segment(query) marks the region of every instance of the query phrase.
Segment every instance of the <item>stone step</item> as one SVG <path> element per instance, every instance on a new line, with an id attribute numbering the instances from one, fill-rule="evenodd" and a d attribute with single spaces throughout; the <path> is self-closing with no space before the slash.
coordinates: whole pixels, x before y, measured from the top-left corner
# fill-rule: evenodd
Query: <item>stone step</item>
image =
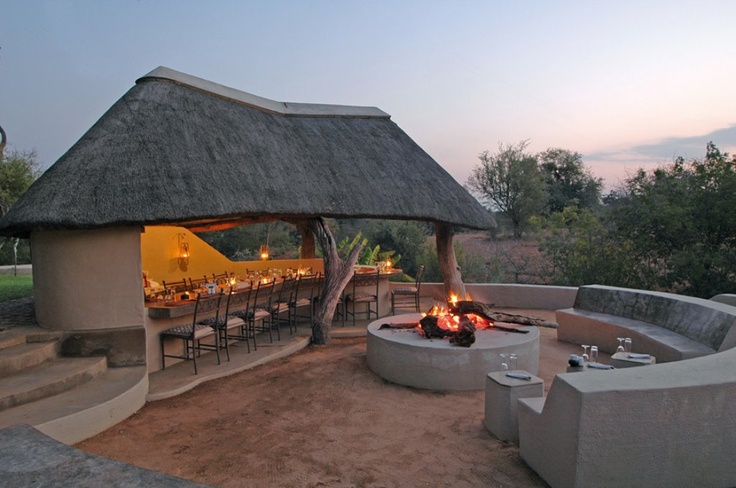
<path id="1" fill-rule="evenodd" d="M 39 365 L 45 361 L 52 359 L 58 356 L 58 343 L 54 341 L 52 342 L 47 342 L 29 343 L 23 342 L 12 347 L 0 348 L 0 376 L 5 376 L 31 368 Z"/>
<path id="2" fill-rule="evenodd" d="M 0 335 L 0 350 L 10 348 L 26 343 L 26 334 L 18 334 L 4 333 Z"/>
<path id="3" fill-rule="evenodd" d="M 0 429 L 18 424 L 28 424 L 61 442 L 73 444 L 104 431 L 138 411 L 145 403 L 145 399 L 148 388 L 148 375 L 146 366 L 108 368 L 97 377 L 70 390 L 26 404 L 5 410 L 0 412 Z"/>
<path id="4" fill-rule="evenodd" d="M 75 387 L 96 377 L 107 369 L 106 357 L 90 357 L 88 358 L 60 358 L 48 360 L 37 366 L 20 371 L 0 379 L 0 411 L 47 397 L 52 396 Z"/>

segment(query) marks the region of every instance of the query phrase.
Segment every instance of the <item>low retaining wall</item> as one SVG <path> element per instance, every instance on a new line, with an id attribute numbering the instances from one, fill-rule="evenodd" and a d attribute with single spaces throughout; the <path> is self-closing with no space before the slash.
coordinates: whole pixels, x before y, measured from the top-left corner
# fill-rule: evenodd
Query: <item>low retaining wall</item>
<path id="1" fill-rule="evenodd" d="M 510 308 L 555 310 L 573 306 L 578 288 L 574 287 L 518 284 L 509 284 L 465 283 L 466 291 L 473 300 L 497 307 Z M 447 303 L 443 283 L 424 283 L 421 287 L 421 297 L 428 296 L 440 303 Z M 405 284 L 391 283 L 395 286 L 406 286 Z"/>

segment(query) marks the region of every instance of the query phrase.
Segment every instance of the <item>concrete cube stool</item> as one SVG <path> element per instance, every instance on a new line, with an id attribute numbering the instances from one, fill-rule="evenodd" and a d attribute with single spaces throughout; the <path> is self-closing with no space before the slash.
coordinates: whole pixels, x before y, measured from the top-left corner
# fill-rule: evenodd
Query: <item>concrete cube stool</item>
<path id="1" fill-rule="evenodd" d="M 524 374 L 531 376 L 529 380 L 510 377 L 505 375 L 510 371 L 491 372 L 487 374 L 486 382 L 484 427 L 500 440 L 518 442 L 519 436 L 518 429 L 517 402 L 519 398 L 544 397 L 544 383 L 542 379 L 523 371 L 516 370 L 511 372 Z"/>
<path id="2" fill-rule="evenodd" d="M 611 356 L 611 364 L 617 368 L 622 368 L 642 366 L 651 365 L 656 363 L 656 358 L 650 354 L 649 357 L 638 357 L 634 354 L 635 357 L 629 357 L 629 355 L 633 353 L 621 352 L 617 352 Z"/>

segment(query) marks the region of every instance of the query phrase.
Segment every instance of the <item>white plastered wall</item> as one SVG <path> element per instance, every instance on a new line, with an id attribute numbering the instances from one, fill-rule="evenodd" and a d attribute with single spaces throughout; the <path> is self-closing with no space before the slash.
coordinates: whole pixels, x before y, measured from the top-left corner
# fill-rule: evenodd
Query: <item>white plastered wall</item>
<path id="1" fill-rule="evenodd" d="M 140 227 L 118 227 L 98 230 L 49 230 L 31 232 L 31 240 L 36 317 L 41 326 L 47 329 L 69 331 L 80 330 L 94 330 L 144 326 L 144 304 L 141 272 Z"/>

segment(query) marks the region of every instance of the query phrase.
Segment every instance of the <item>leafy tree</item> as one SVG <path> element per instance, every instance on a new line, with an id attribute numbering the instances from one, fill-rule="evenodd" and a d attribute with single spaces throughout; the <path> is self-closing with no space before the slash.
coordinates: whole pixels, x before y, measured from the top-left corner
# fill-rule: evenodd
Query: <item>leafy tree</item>
<path id="1" fill-rule="evenodd" d="M 540 169 L 547 184 L 548 198 L 547 209 L 548 213 L 561 212 L 567 207 L 572 206 L 583 208 L 595 208 L 600 204 L 603 182 L 602 178 L 595 178 L 583 163 L 581 154 L 560 148 L 551 148 L 538 154 Z"/>
<path id="2" fill-rule="evenodd" d="M 400 267 L 407 275 L 414 276 L 422 262 L 421 255 L 427 237 L 426 226 L 414 221 L 382 220 L 373 221 L 373 225 L 368 229 L 367 234 L 369 241 L 376 244 L 385 252 L 394 252 L 388 256 L 396 264 L 401 261 Z M 385 260 L 385 254 L 380 260 Z"/>
<path id="3" fill-rule="evenodd" d="M 12 151 L 0 154 L 0 216 L 4 215 L 16 201 L 40 175 L 39 165 L 35 151 Z M 30 262 L 30 251 L 27 240 L 12 239 L 3 239 L 0 243 L 0 263 L 7 264 L 15 264 L 19 262 Z M 12 244 L 9 249 L 4 247 L 7 242 Z"/>
<path id="4" fill-rule="evenodd" d="M 473 169 L 467 183 L 467 187 L 476 193 L 483 203 L 507 215 L 511 222 L 514 238 L 520 238 L 529 218 L 543 210 L 547 198 L 544 181 L 539 170 L 536 157 L 526 151 L 528 141 L 523 141 L 515 145 L 500 146 L 497 153 L 484 152 L 479 155 L 480 164 Z"/>
<path id="5" fill-rule="evenodd" d="M 578 286 L 588 284 L 603 284 L 613 286 L 638 287 L 641 283 L 638 273 L 638 263 L 630 251 L 630 244 L 612 232 L 592 210 L 575 207 L 567 207 L 561 212 L 556 212 L 546 219 L 536 218 L 535 223 L 541 231 L 540 250 L 548 260 L 545 283 L 569 286 Z"/>
<path id="6" fill-rule="evenodd" d="M 661 167 L 651 172 L 640 171 L 626 182 L 626 191 L 618 195 L 612 215 L 617 226 L 615 231 L 631 243 L 631 251 L 638 261 L 641 273 L 649 287 L 707 298 L 719 293 L 732 291 L 736 286 L 736 221 L 733 217 L 733 209 L 736 205 L 736 158 L 720 151 L 713 143 L 708 143 L 705 159 L 688 161 L 678 157 L 673 164 Z"/>
<path id="7" fill-rule="evenodd" d="M 275 221 L 270 223 L 246 225 L 220 231 L 199 233 L 199 236 L 224 255 L 233 260 L 259 260 L 259 252 L 261 244 L 268 243 L 271 257 L 275 259 L 290 259 L 298 257 L 298 248 L 300 241 L 300 235 L 295 226 L 281 221 Z"/>

